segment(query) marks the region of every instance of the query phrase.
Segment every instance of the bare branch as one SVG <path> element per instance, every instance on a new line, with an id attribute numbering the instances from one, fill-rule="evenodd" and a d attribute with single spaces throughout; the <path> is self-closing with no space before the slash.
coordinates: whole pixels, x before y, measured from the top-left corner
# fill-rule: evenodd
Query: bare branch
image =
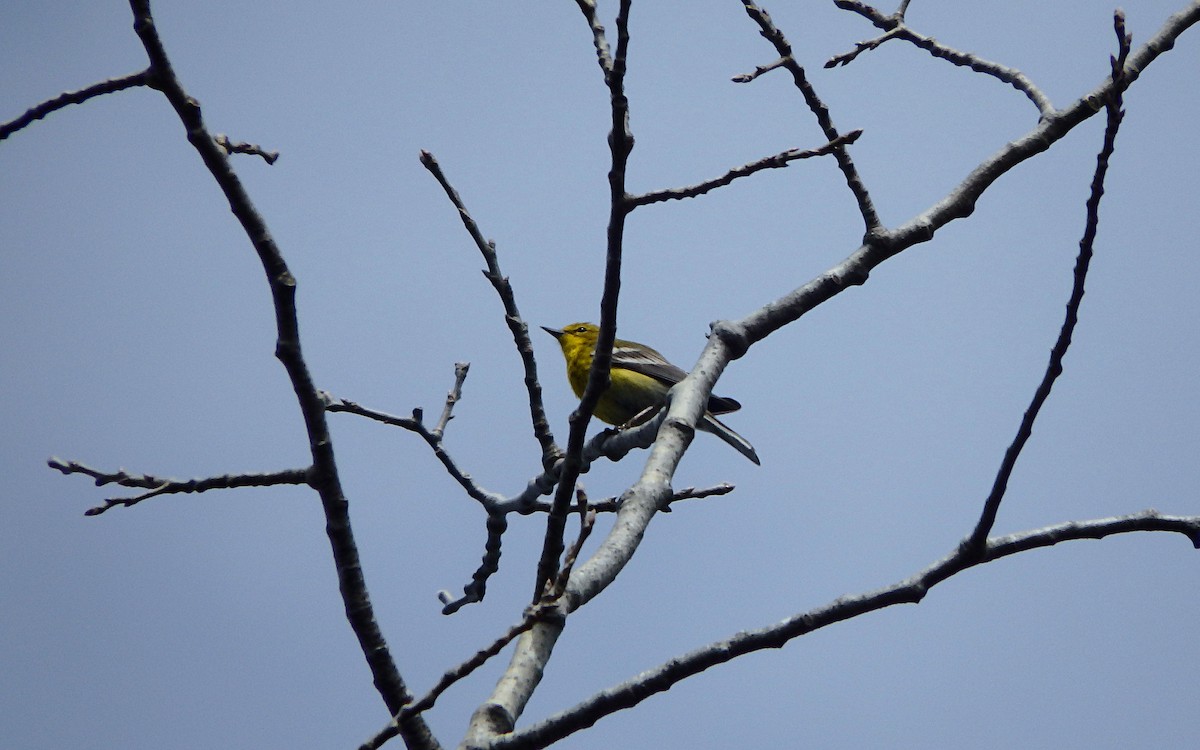
<path id="1" fill-rule="evenodd" d="M 633 706 L 709 668 L 760 650 L 781 647 L 794 639 L 830 625 L 894 605 L 919 603 L 934 586 L 964 570 L 1018 553 L 1067 541 L 1102 538 L 1118 534 L 1155 531 L 1173 532 L 1188 536 L 1195 548 L 1200 549 L 1200 517 L 1164 516 L 1149 510 L 1133 515 L 1062 524 L 988 540 L 981 557 L 968 556 L 961 548 L 912 577 L 875 591 L 840 598 L 828 604 L 790 617 L 774 625 L 742 632 L 677 657 L 626 682 L 600 692 L 575 706 L 519 731 L 499 736 L 487 746 L 489 750 L 535 750 L 546 747 L 577 731 L 591 726 L 603 717 Z"/>
<path id="2" fill-rule="evenodd" d="M 723 483 L 704 488 L 689 487 L 675 492 L 667 499 L 667 504 L 660 508 L 660 512 L 671 512 L 669 505 L 681 501 L 725 495 L 734 491 L 735 486 L 729 483 Z M 609 513 L 616 512 L 620 506 L 620 498 L 610 497 L 603 500 L 590 503 L 587 507 L 599 513 Z M 543 502 L 536 502 L 526 512 L 549 512 L 551 504 Z M 571 512 L 579 512 L 583 509 L 578 502 L 570 507 Z"/>
<path id="3" fill-rule="evenodd" d="M 468 676 L 494 656 L 515 639 L 539 622 L 562 617 L 555 604 L 551 602 L 528 606 L 521 621 L 513 626 L 487 646 L 459 665 L 446 671 L 436 685 L 421 699 L 407 706 L 382 730 L 361 746 L 359 750 L 375 750 L 399 733 L 399 728 L 407 717 L 427 711 L 435 705 L 436 701 L 449 687 Z"/>
<path id="4" fill-rule="evenodd" d="M 855 43 L 855 48 L 849 52 L 833 56 L 824 65 L 825 69 L 848 64 L 864 52 L 874 50 L 889 40 L 899 37 L 899 26 L 896 26 L 885 33 L 872 39 Z"/>
<path id="5" fill-rule="evenodd" d="M 295 302 L 296 282 L 264 221 L 203 120 L 198 102 L 187 94 L 172 67 L 150 11 L 149 0 L 129 0 L 134 17 L 134 29 L 147 53 L 154 82 L 175 110 L 188 135 L 188 139 L 203 160 L 257 252 L 270 285 L 276 316 L 277 337 L 276 355 L 286 369 L 304 418 L 313 460 L 310 482 L 320 495 L 326 518 L 326 529 L 335 563 L 347 617 L 371 670 L 377 690 L 393 714 L 411 699 L 376 621 L 364 579 L 362 565 L 351 528 L 347 500 L 341 486 L 323 402 L 314 385 L 302 353 Z M 404 725 L 403 733 L 410 749 L 433 750 L 439 746 L 429 728 L 419 716 Z"/>
<path id="6" fill-rule="evenodd" d="M 801 93 L 829 142 L 836 141 L 841 135 L 834 125 L 827 108 L 807 79 L 804 69 L 795 60 L 790 44 L 780 30 L 775 26 L 768 13 L 750 0 L 742 0 L 748 16 L 760 27 L 760 34 L 774 46 L 781 59 L 767 67 L 784 67 L 792 73 L 794 83 Z M 848 152 L 844 149 L 836 149 L 833 153 L 844 176 L 847 185 L 855 198 L 864 222 L 865 233 L 869 236 L 881 230 L 882 225 L 869 194 Z M 759 74 L 757 72 L 746 79 L 751 80 Z"/>
<path id="7" fill-rule="evenodd" d="M 755 70 L 747 74 L 739 74 L 732 77 L 731 81 L 737 83 L 747 83 L 756 79 L 760 76 L 766 73 L 785 66 L 788 62 L 788 58 L 780 58 L 775 61 L 766 65 L 756 66 Z"/>
<path id="8" fill-rule="evenodd" d="M 607 46 L 603 28 L 596 22 L 594 2 L 579 0 L 579 4 L 592 28 L 610 96 L 611 124 L 608 140 L 611 157 L 609 174 L 610 200 L 605 273 L 600 312 L 600 329 L 587 384 L 576 410 L 571 414 L 568 445 L 547 525 L 542 554 L 539 560 L 533 597 L 535 602 L 540 598 L 544 585 L 555 576 L 564 547 L 563 537 L 567 513 L 576 481 L 581 469 L 587 427 L 600 396 L 608 388 L 620 286 L 625 220 L 633 208 L 626 190 L 626 168 L 634 140 L 629 128 L 629 106 L 624 87 L 629 40 L 628 23 L 631 0 L 621 0 L 616 20 L 618 40 L 615 54 L 606 68 L 604 52 Z"/>
<path id="9" fill-rule="evenodd" d="M 455 366 L 456 379 L 454 384 L 448 393 L 442 414 L 432 433 L 436 437 L 441 438 L 449 422 L 453 417 L 452 410 L 461 397 L 462 387 L 469 369 L 469 362 L 457 362 Z"/>
<path id="10" fill-rule="evenodd" d="M 123 487 L 147 489 L 151 491 L 137 496 L 106 498 L 103 505 L 88 509 L 84 515 L 91 516 L 98 515 L 114 507 L 121 506 L 130 507 L 146 499 L 165 494 L 198 493 L 219 489 L 310 484 L 310 469 L 293 469 L 274 472 L 239 474 L 229 474 L 201 479 L 181 480 L 157 477 L 144 474 L 131 474 L 122 469 L 115 472 L 104 472 L 75 461 L 65 461 L 52 457 L 48 462 L 49 467 L 57 470 L 66 475 L 83 474 L 94 478 L 96 486 L 115 484 Z"/>
<path id="11" fill-rule="evenodd" d="M 818 148 L 806 150 L 791 149 L 730 170 L 720 177 L 691 186 L 650 192 L 631 197 L 632 205 L 639 206 L 670 200 L 697 197 L 717 188 L 728 185 L 738 178 L 745 177 L 766 169 L 787 167 L 793 161 L 827 155 L 833 153 L 838 149 L 855 142 L 862 134 L 863 130 L 853 130 Z"/>
<path id="12" fill-rule="evenodd" d="M 527 392 L 533 429 L 542 451 L 544 466 L 548 466 L 561 455 L 562 451 L 556 444 L 545 413 L 532 344 L 528 334 L 528 327 L 519 312 L 510 282 L 501 272 L 494 243 L 485 239 L 477 224 L 471 216 L 457 191 L 452 187 L 434 156 L 429 152 L 422 150 L 420 156 L 421 162 L 439 183 L 458 212 L 463 223 L 482 255 L 487 266 L 484 274 L 499 295 L 505 310 L 505 319 L 524 366 L 524 381 Z"/>
<path id="13" fill-rule="evenodd" d="M 1008 84 L 1028 97 L 1043 116 L 1054 111 L 1053 105 L 1043 92 L 1020 71 L 983 59 L 972 53 L 964 53 L 939 43 L 935 39 L 915 32 L 904 23 L 904 13 L 908 6 L 904 2 L 896 14 L 886 15 L 871 6 L 855 0 L 835 0 L 835 4 L 840 8 L 858 13 L 869 20 L 886 33 L 874 39 L 857 43 L 853 51 L 835 56 L 826 62 L 824 67 L 829 68 L 848 64 L 864 51 L 873 50 L 888 40 L 896 38 L 905 40 L 926 51 L 935 57 L 946 60 L 957 66 L 966 67 L 976 72 L 988 75 Z"/>
<path id="14" fill-rule="evenodd" d="M 979 197 L 1002 175 L 1026 160 L 1048 149 L 1078 125 L 1097 113 L 1114 87 L 1110 77 L 1092 91 L 1065 107 L 1045 116 L 1027 134 L 1007 143 L 995 154 L 982 162 L 952 191 L 930 208 L 898 228 L 869 235 L 866 242 L 846 259 L 812 280 L 737 322 L 745 333 L 747 342 L 754 343 L 851 287 L 865 283 L 874 268 L 913 245 L 930 240 L 941 227 L 971 214 Z M 1122 69 L 1126 85 L 1131 85 L 1157 57 L 1173 47 L 1177 38 L 1185 31 L 1200 21 L 1200 0 L 1194 0 L 1185 10 L 1171 16 L 1147 42 L 1130 54 Z"/>
<path id="15" fill-rule="evenodd" d="M 594 44 L 599 64 L 606 78 L 613 72 L 613 61 L 605 30 L 595 14 L 597 10 L 595 0 L 577 0 L 577 4 L 584 15 L 592 31 Z"/>
<path id="16" fill-rule="evenodd" d="M 564 555 L 563 563 L 551 589 L 544 597 L 544 601 L 555 602 L 562 596 L 566 588 L 570 574 L 576 562 L 584 544 L 593 530 L 597 514 L 596 510 L 589 507 L 586 494 L 582 487 L 577 487 L 576 494 L 577 502 L 573 509 L 578 511 L 580 518 L 580 530 L 576 540 Z"/>
<path id="17" fill-rule="evenodd" d="M 1084 292 L 1099 221 L 1098 209 L 1104 190 L 1104 183 L 1118 130 L 1123 119 L 1122 94 L 1125 87 L 1124 65 L 1128 56 L 1131 38 L 1124 32 L 1124 15 L 1118 10 L 1114 22 L 1118 38 L 1119 54 L 1112 61 L 1112 86 L 1106 98 L 1107 121 L 1102 148 L 1098 155 L 1086 209 L 1085 227 L 1075 265 L 1073 286 L 1066 308 L 1065 317 L 1042 379 L 1023 417 L 1016 435 L 1007 449 L 980 518 L 973 532 L 962 544 L 971 552 L 982 552 L 987 537 L 993 526 L 1010 477 L 1022 450 L 1032 433 L 1033 425 L 1057 378 L 1063 371 L 1063 361 L 1070 346 Z"/>
<path id="18" fill-rule="evenodd" d="M 34 106 L 15 119 L 5 123 L 0 123 L 0 140 L 4 140 L 14 133 L 49 114 L 72 104 L 79 104 L 97 96 L 117 92 L 130 88 L 151 85 L 150 68 L 139 72 L 99 82 L 80 90 L 65 92 L 54 98 Z"/>
<path id="19" fill-rule="evenodd" d="M 464 595 L 456 600 L 446 591 L 438 591 L 438 599 L 443 604 L 442 615 L 452 615 L 466 605 L 482 601 L 486 593 L 487 580 L 499 570 L 503 535 L 507 528 L 507 519 L 505 514 L 496 508 L 489 508 L 486 523 L 487 536 L 483 558 L 470 583 L 463 587 Z"/>
<path id="20" fill-rule="evenodd" d="M 236 153 L 254 155 L 260 156 L 268 165 L 272 165 L 276 162 L 280 155 L 278 151 L 268 151 L 257 145 L 243 142 L 237 142 L 231 141 L 225 134 L 217 134 L 214 141 L 228 154 Z"/>
<path id="21" fill-rule="evenodd" d="M 350 413 L 411 431 L 422 437 L 450 475 L 469 495 L 490 511 L 497 508 L 505 501 L 504 497 L 483 488 L 475 482 L 471 475 L 461 470 L 445 448 L 443 435 L 427 428 L 423 423 L 423 411 L 418 408 L 413 410 L 413 418 L 399 417 L 369 408 L 352 401 L 338 398 L 327 392 L 320 391 L 327 412 L 341 412 Z M 466 363 L 459 363 L 456 367 L 456 389 L 460 389 L 462 384 L 458 376 L 465 378 L 467 370 Z M 452 405 L 448 397 L 444 418 Z"/>

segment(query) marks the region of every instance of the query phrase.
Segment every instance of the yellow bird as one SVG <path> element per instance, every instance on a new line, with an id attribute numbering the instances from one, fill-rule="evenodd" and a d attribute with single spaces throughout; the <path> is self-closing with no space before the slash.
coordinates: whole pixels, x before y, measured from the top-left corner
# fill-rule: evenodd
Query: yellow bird
<path id="1" fill-rule="evenodd" d="M 594 412 L 595 416 L 608 424 L 625 426 L 644 413 L 663 405 L 670 388 L 684 379 L 687 373 L 673 364 L 651 347 L 635 342 L 618 339 L 614 343 L 609 388 L 601 395 Z M 591 323 L 573 323 L 561 329 L 541 327 L 558 340 L 566 362 L 568 379 L 576 396 L 581 397 L 585 389 L 599 333 L 599 327 Z M 758 466 L 760 461 L 752 445 L 736 432 L 718 420 L 714 415 L 737 411 L 741 405 L 736 400 L 712 395 L 709 399 L 706 411 L 696 427 L 719 437 Z"/>

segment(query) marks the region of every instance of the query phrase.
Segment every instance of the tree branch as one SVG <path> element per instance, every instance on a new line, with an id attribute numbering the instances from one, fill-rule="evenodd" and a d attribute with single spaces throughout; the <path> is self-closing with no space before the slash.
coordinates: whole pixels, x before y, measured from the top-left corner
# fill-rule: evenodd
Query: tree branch
<path id="1" fill-rule="evenodd" d="M 130 507 L 145 500 L 160 495 L 184 493 L 200 493 L 212 490 L 246 487 L 310 484 L 311 469 L 293 469 L 274 472 L 239 474 L 230 474 L 200 479 L 182 480 L 163 478 L 142 474 L 131 474 L 122 469 L 115 472 L 104 472 L 75 461 L 65 461 L 52 457 L 48 462 L 49 467 L 57 470 L 65 475 L 82 474 L 92 477 L 97 485 L 116 484 L 123 487 L 148 489 L 152 491 L 137 496 L 107 498 L 102 505 L 88 509 L 84 515 L 95 516 L 117 506 Z"/>
<path id="2" fill-rule="evenodd" d="M 638 704 L 644 700 L 712 667 L 760 650 L 781 647 L 794 639 L 833 624 L 895 605 L 919 603 L 934 586 L 962 571 L 1015 554 L 1068 541 L 1103 538 L 1112 535 L 1145 531 L 1162 531 L 1183 534 L 1200 550 L 1200 517 L 1164 516 L 1149 510 L 1127 516 L 1068 523 L 988 540 L 982 557 L 968 556 L 961 548 L 912 577 L 875 591 L 840 598 L 823 606 L 790 617 L 775 625 L 742 632 L 674 658 L 626 682 L 600 692 L 575 706 L 519 731 L 499 737 L 486 746 L 490 750 L 538 750 L 594 724 L 601 718 Z"/>
<path id="3" fill-rule="evenodd" d="M 633 196 L 629 199 L 631 204 L 636 207 L 670 200 L 697 197 L 717 188 L 731 184 L 734 180 L 767 169 L 787 167 L 792 161 L 827 155 L 836 152 L 838 148 L 854 143 L 862 134 L 861 128 L 842 135 L 821 147 L 807 150 L 791 149 L 758 160 L 730 170 L 720 177 L 690 186 L 680 188 L 655 191 Z"/>
<path id="4" fill-rule="evenodd" d="M 288 268 L 270 232 L 230 164 L 203 121 L 198 102 L 187 94 L 174 72 L 151 15 L 149 0 L 131 0 L 135 31 L 146 50 L 155 84 L 174 108 L 187 133 L 188 140 L 202 158 L 258 254 L 270 286 L 275 311 L 277 332 L 276 355 L 286 369 L 305 421 L 313 462 L 310 483 L 319 492 L 326 518 L 326 528 L 334 558 L 347 617 L 373 675 L 376 688 L 392 714 L 412 699 L 395 665 L 374 616 L 350 522 L 348 507 L 340 482 L 322 400 L 315 387 L 302 354 L 295 300 L 296 281 Z M 439 746 L 425 722 L 417 716 L 402 728 L 408 747 L 433 750 Z"/>
<path id="5" fill-rule="evenodd" d="M 1065 319 L 1051 352 L 1050 361 L 1014 438 L 1006 452 L 976 527 L 963 543 L 968 550 L 981 554 L 987 537 L 993 527 L 1010 478 L 1023 447 L 1031 436 L 1033 425 L 1057 378 L 1063 371 L 1063 361 L 1070 346 L 1084 292 L 1099 222 L 1099 205 L 1104 192 L 1104 182 L 1115 145 L 1115 139 L 1123 118 L 1122 93 L 1125 87 L 1124 67 L 1130 48 L 1131 38 L 1125 31 L 1123 14 L 1118 10 L 1114 17 L 1119 49 L 1118 55 L 1112 59 L 1112 87 L 1106 98 L 1107 119 L 1102 148 L 1099 152 L 1087 202 L 1085 226 L 1075 266 L 1073 287 L 1066 306 Z"/>
<path id="6" fill-rule="evenodd" d="M 1043 92 L 1020 71 L 981 58 L 971 53 L 964 53 L 939 43 L 935 39 L 915 32 L 905 24 L 903 14 L 908 4 L 902 5 L 900 11 L 892 15 L 885 15 L 873 7 L 855 0 L 834 0 L 837 7 L 857 13 L 868 19 L 877 27 L 885 31 L 880 37 L 857 43 L 853 51 L 835 56 L 826 62 L 824 67 L 829 68 L 848 64 L 863 52 L 874 49 L 890 39 L 899 38 L 929 52 L 932 56 L 995 78 L 1023 93 L 1033 102 L 1042 116 L 1054 111 L 1053 105 Z"/>
<path id="7" fill-rule="evenodd" d="M 842 136 L 834 125 L 828 109 L 807 79 L 804 69 L 795 61 L 790 44 L 782 32 L 775 26 L 768 13 L 750 0 L 743 0 L 743 5 L 749 17 L 759 26 L 761 35 L 775 47 L 780 59 L 768 68 L 783 67 L 791 72 L 793 80 L 829 142 L 835 141 Z M 864 222 L 865 234 L 869 236 L 880 230 L 882 225 L 868 191 L 847 151 L 839 148 L 834 151 L 834 155 L 843 174 L 847 184 L 857 203 Z M 748 77 L 738 77 L 733 80 L 751 80 L 761 73 L 757 71 Z"/>
<path id="8" fill-rule="evenodd" d="M 4 140 L 16 132 L 53 112 L 73 104 L 79 104 L 97 96 L 121 91 L 130 88 L 151 85 L 150 68 L 139 72 L 99 82 L 80 90 L 65 92 L 54 98 L 34 106 L 15 119 L 5 123 L 0 123 L 0 140 Z"/>
<path id="9" fill-rule="evenodd" d="M 458 212 L 461 220 L 483 257 L 487 266 L 484 275 L 493 286 L 500 298 L 505 310 L 505 319 L 524 366 L 524 381 L 527 392 L 534 435 L 541 447 L 543 458 L 543 466 L 549 466 L 561 456 L 562 451 L 556 444 L 545 413 L 532 344 L 528 334 L 528 327 L 519 313 L 514 292 L 508 279 L 500 270 L 495 244 L 485 239 L 477 224 L 471 216 L 458 193 L 450 184 L 436 159 L 430 152 L 421 150 L 420 161 L 439 183 Z"/>

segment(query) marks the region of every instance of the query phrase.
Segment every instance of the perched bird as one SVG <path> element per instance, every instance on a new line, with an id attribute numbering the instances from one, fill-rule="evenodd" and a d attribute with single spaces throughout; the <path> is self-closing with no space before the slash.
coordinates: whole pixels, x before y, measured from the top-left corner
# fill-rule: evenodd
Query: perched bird
<path id="1" fill-rule="evenodd" d="M 667 360 L 656 350 L 640 343 L 618 339 L 614 342 L 609 387 L 601 396 L 594 411 L 594 416 L 609 424 L 625 427 L 640 416 L 644 419 L 665 403 L 669 389 L 684 379 L 687 373 Z M 566 361 L 568 378 L 575 395 L 581 398 L 586 386 L 599 333 L 599 327 L 591 323 L 573 323 L 561 329 L 541 327 L 557 339 Z M 713 415 L 737 411 L 741 405 L 736 400 L 713 395 L 709 398 L 706 411 L 696 427 L 719 437 L 757 465 L 760 461 L 752 445 Z"/>

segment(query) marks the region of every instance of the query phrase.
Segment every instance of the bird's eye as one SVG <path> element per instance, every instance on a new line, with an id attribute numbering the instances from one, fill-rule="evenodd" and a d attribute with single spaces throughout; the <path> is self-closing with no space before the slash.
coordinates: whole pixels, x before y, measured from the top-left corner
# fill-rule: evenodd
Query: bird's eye
<path id="1" fill-rule="evenodd" d="M 585 333 L 588 329 L 584 326 L 580 326 L 575 329 L 576 334 L 577 333 Z"/>

